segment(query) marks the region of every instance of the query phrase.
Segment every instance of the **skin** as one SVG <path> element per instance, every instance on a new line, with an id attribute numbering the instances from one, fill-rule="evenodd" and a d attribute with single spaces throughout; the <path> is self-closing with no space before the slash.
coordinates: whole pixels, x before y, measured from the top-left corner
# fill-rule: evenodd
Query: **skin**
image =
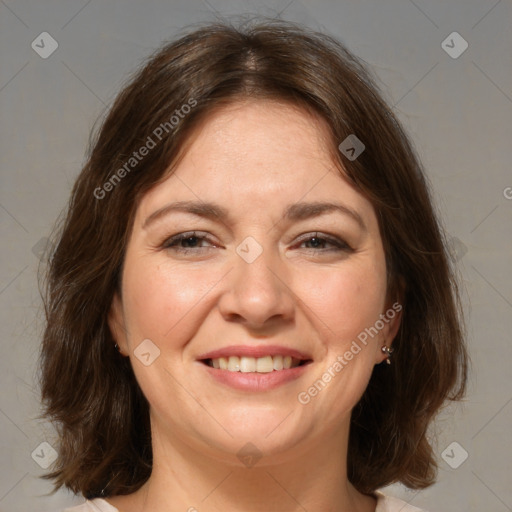
<path id="1" fill-rule="evenodd" d="M 305 406 L 296 399 L 299 393 L 308 389 L 345 352 L 364 329 L 373 325 L 395 300 L 387 300 L 385 256 L 374 209 L 369 201 L 346 181 L 327 150 L 328 130 L 326 122 L 290 105 L 273 101 L 250 100 L 230 105 L 212 114 L 194 133 L 175 172 L 147 193 L 139 204 L 126 254 L 121 295 L 115 297 L 109 317 L 110 327 L 123 355 L 129 357 L 138 381 L 150 405 L 154 463 L 151 478 L 133 495 L 112 497 L 107 500 L 121 512 L 208 511 L 375 511 L 376 498 L 360 494 L 347 480 L 346 463 L 350 414 L 368 384 L 374 365 L 385 360 L 381 345 L 390 346 L 399 326 L 399 313 Z M 215 381 L 197 358 L 201 353 L 235 344 L 276 344 L 295 348 L 310 355 L 313 360 L 301 377 L 268 392 L 239 391 Z M 216 202 L 228 209 L 230 218 L 222 222 L 180 212 L 170 213 L 144 227 L 145 219 L 165 205 L 183 200 Z M 350 216 L 336 211 L 303 220 L 284 220 L 285 206 L 298 202 L 335 201 L 358 213 L 364 224 L 364 229 Z M 133 352 L 144 339 L 150 339 L 161 353 L 149 366 L 142 365 Z M 250 235 L 264 250 L 254 262 L 248 264 L 235 250 Z M 236 454 L 249 441 L 264 455 L 252 468 L 245 467 Z M 194 230 L 208 238 L 162 247 L 171 236 Z M 318 237 L 329 235 L 346 242 L 352 250 L 310 240 L 318 231 Z"/>

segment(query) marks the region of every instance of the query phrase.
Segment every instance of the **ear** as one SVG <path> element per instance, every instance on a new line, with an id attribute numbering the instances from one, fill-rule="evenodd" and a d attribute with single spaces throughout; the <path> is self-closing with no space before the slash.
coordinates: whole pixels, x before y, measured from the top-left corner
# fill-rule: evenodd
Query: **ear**
<path id="1" fill-rule="evenodd" d="M 108 323 L 111 334 L 114 340 L 118 345 L 120 353 L 125 356 L 129 353 L 127 339 L 127 333 L 123 311 L 122 302 L 118 292 L 115 292 L 108 315 Z"/>
<path id="2" fill-rule="evenodd" d="M 385 325 L 381 333 L 381 345 L 379 348 L 377 359 L 379 364 L 388 358 L 388 354 L 381 351 L 381 346 L 386 346 L 392 349 L 392 344 L 397 334 L 400 327 L 402 317 L 403 305 L 399 300 L 392 303 L 388 303 L 386 311 L 381 316 Z"/>
<path id="3" fill-rule="evenodd" d="M 406 285 L 405 279 L 401 276 L 397 276 L 395 284 L 389 292 L 386 302 L 386 310 L 380 315 L 385 324 L 381 334 L 381 345 L 378 352 L 377 359 L 377 364 L 388 359 L 389 355 L 382 351 L 383 346 L 392 348 L 394 340 L 399 330 L 402 319 L 402 312 L 405 299 Z"/>

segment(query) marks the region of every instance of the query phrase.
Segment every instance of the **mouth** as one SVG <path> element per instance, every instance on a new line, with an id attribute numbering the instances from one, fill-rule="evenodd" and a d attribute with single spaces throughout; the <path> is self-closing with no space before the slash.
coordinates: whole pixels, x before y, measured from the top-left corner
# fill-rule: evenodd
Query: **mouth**
<path id="1" fill-rule="evenodd" d="M 231 355 L 233 356 L 201 359 L 202 363 L 216 370 L 226 370 L 231 372 L 252 373 L 267 373 L 285 371 L 312 363 L 312 359 L 302 359 L 288 355 L 269 355 L 258 357 L 241 356 Z"/>
<path id="2" fill-rule="evenodd" d="M 314 362 L 310 355 L 295 349 L 276 345 L 239 345 L 221 348 L 198 356 L 197 361 L 214 381 L 237 390 L 253 392 L 259 392 L 274 389 L 280 386 L 297 380 L 308 371 L 309 366 Z"/>

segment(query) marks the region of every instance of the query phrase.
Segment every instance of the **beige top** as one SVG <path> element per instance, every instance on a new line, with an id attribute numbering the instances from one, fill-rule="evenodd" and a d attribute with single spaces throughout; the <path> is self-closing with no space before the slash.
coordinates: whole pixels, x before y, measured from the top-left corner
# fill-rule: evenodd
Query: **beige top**
<path id="1" fill-rule="evenodd" d="M 376 492 L 375 495 L 377 498 L 377 504 L 375 512 L 427 512 L 394 497 L 386 496 L 380 492 Z M 83 504 L 76 507 L 68 508 L 62 512 L 119 512 L 118 510 L 103 499 L 98 498 L 93 500 L 87 501 Z"/>

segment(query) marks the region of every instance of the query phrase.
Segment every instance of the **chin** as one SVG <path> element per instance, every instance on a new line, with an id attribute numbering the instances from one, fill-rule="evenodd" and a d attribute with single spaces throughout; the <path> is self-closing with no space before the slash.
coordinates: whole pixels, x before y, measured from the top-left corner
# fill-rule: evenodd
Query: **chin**
<path id="1" fill-rule="evenodd" d="M 296 425 L 292 418 L 291 411 L 282 412 L 278 415 L 267 410 L 267 414 L 255 411 L 252 415 L 250 411 L 245 410 L 243 420 L 233 422 L 233 418 L 227 419 L 222 424 L 231 435 L 223 435 L 219 438 L 211 438 L 212 431 L 206 432 L 203 439 L 210 448 L 215 447 L 218 456 L 239 466 L 247 466 L 246 457 L 251 461 L 258 459 L 258 465 L 272 465 L 291 460 L 297 455 L 300 447 L 305 447 L 311 429 Z"/>

